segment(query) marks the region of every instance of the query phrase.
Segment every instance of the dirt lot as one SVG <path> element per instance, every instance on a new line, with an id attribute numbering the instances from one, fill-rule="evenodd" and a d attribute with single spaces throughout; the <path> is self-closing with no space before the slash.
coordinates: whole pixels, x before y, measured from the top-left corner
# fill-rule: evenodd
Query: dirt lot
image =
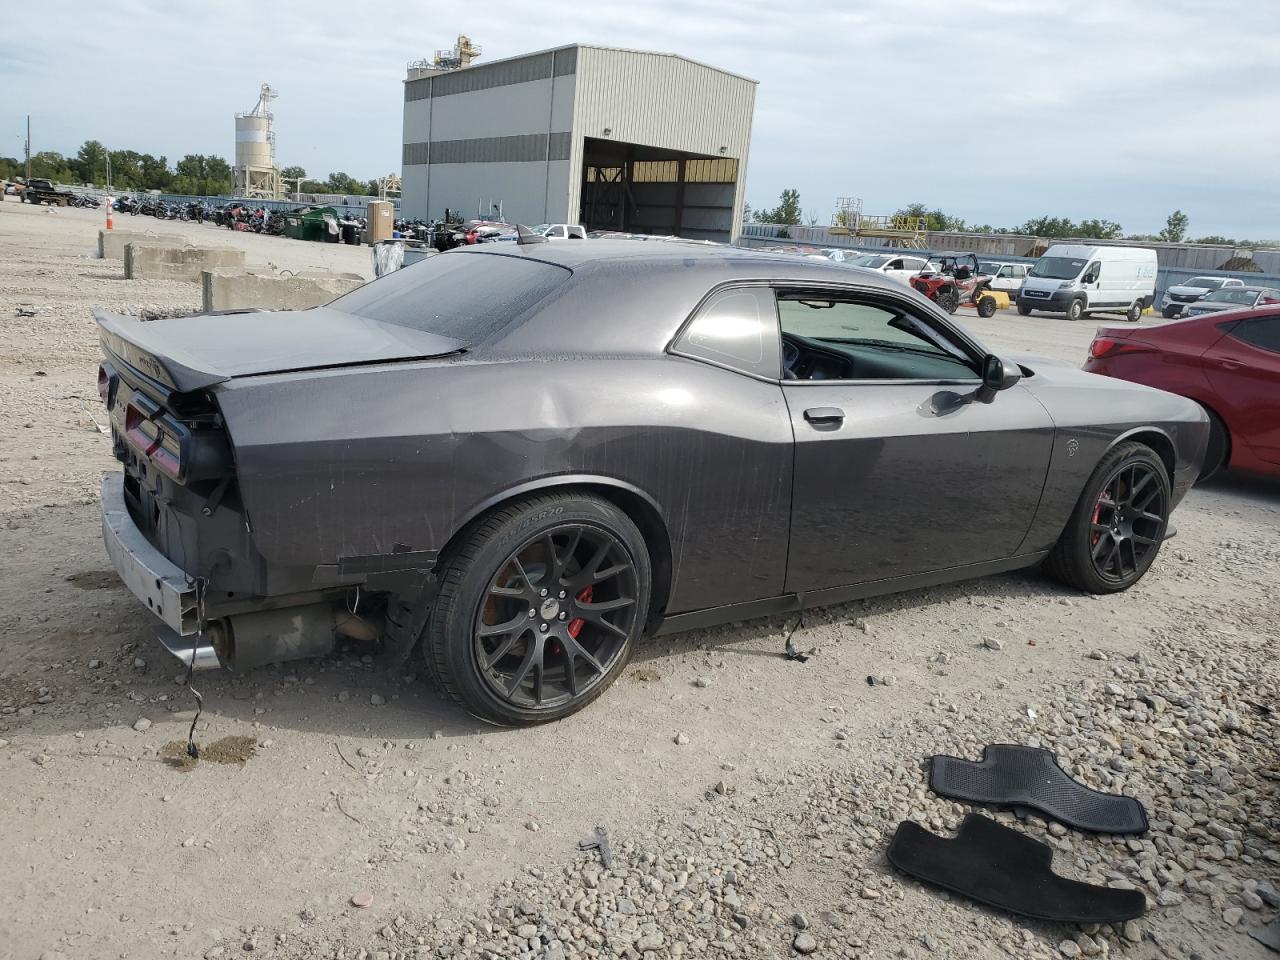
<path id="1" fill-rule="evenodd" d="M 197 739 L 254 738 L 242 762 L 174 766 L 165 745 L 185 737 L 195 703 L 139 606 L 117 582 L 100 544 L 95 491 L 102 472 L 113 469 L 94 383 L 98 351 L 90 308 L 173 308 L 197 303 L 195 284 L 123 281 L 119 262 L 88 259 L 101 213 L 0 204 L 0 862 L 0 958 L 228 957 L 246 953 L 283 958 L 670 956 L 924 958 L 1101 956 L 1262 958 L 1268 953 L 1246 933 L 1275 918 L 1280 901 L 1275 639 L 1280 548 L 1280 486 L 1232 476 L 1195 490 L 1174 517 L 1180 532 L 1139 587 L 1119 597 L 1082 597 L 1027 572 L 820 610 L 795 619 L 747 623 L 648 642 L 615 688 L 584 713 L 546 728 L 514 732 L 479 727 L 444 702 L 413 671 L 390 677 L 364 649 L 246 675 L 197 674 L 205 705 Z M 1023 829 L 1055 846 L 1055 869 L 1069 876 L 1146 891 L 1149 914 L 1117 930 L 1021 922 L 895 875 L 883 850 L 904 817 L 947 834 L 967 809 L 927 792 L 921 760 L 937 752 L 977 758 L 991 741 L 1045 745 L 1090 786 L 1140 797 L 1153 823 L 1145 838 L 1090 837 L 1032 820 Z M 1095 324 L 1005 314 L 966 321 L 988 344 L 1081 360 Z M 203 241 L 244 244 L 251 261 L 368 272 L 368 253 L 191 226 L 147 224 Z M 610 831 L 612 870 L 576 846 L 600 824 Z M 778 656 L 789 629 L 813 657 L 802 665 Z"/>

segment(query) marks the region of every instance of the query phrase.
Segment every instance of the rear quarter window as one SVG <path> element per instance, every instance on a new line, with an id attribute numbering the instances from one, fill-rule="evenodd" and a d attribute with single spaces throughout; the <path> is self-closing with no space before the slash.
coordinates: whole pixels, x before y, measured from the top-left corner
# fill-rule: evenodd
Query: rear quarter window
<path id="1" fill-rule="evenodd" d="M 344 312 L 445 337 L 467 345 L 482 342 L 536 306 L 572 277 L 570 269 L 517 255 L 461 252 L 437 255 L 373 281 L 332 302 L 330 307 Z"/>

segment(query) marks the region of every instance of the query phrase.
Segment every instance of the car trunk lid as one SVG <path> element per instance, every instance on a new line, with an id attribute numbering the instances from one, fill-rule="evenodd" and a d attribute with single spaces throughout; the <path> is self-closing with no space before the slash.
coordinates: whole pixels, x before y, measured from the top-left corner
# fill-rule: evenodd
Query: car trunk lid
<path id="1" fill-rule="evenodd" d="M 325 307 L 299 311 L 258 311 L 223 313 L 147 321 L 99 310 L 95 314 L 104 350 L 167 388 L 183 393 L 202 390 L 235 377 L 353 365 L 436 358 L 460 351 L 462 343 L 439 335 L 381 322 Z"/>

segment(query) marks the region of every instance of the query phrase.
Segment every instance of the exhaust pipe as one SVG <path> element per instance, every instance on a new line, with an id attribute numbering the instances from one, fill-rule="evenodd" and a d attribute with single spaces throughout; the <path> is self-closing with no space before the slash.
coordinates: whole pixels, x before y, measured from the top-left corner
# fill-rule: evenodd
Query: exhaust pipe
<path id="1" fill-rule="evenodd" d="M 338 635 L 369 642 L 381 636 L 382 623 L 350 612 L 341 605 L 319 603 L 231 616 L 210 622 L 194 648 L 195 669 L 208 669 L 221 666 L 235 672 L 245 672 L 261 665 L 322 656 L 332 651 Z M 185 638 L 166 628 L 160 637 L 164 646 L 186 666 L 191 663 L 193 654 L 192 638 Z"/>

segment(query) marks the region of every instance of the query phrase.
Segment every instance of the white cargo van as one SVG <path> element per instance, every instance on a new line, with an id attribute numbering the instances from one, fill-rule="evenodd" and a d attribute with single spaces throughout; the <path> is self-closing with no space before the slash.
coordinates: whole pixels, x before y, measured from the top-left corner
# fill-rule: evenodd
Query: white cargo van
<path id="1" fill-rule="evenodd" d="M 1069 320 L 1077 320 L 1089 312 L 1124 313 L 1131 322 L 1137 322 L 1143 310 L 1154 303 L 1157 268 L 1156 252 L 1152 249 L 1078 244 L 1054 244 L 1031 268 L 1018 293 L 1016 303 L 1019 314 L 1026 316 L 1036 310 L 1066 314 Z"/>

